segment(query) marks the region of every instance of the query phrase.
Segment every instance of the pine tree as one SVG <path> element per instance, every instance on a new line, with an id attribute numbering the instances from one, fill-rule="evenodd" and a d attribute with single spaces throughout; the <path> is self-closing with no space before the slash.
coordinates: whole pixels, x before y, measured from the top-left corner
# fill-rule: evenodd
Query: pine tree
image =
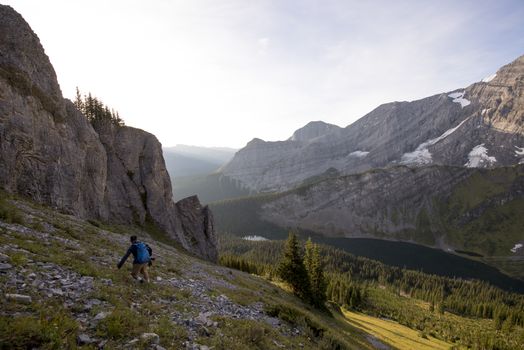
<path id="1" fill-rule="evenodd" d="M 309 238 L 306 243 L 305 247 L 304 264 L 308 275 L 311 293 L 311 301 L 314 306 L 322 306 L 326 300 L 326 291 L 327 285 L 325 279 L 318 245 L 312 243 L 311 238 Z"/>
<path id="2" fill-rule="evenodd" d="M 309 276 L 311 277 L 311 274 L 313 270 L 313 245 L 311 238 L 308 238 L 308 239 L 305 244 L 304 260 L 304 264 Z"/>
<path id="3" fill-rule="evenodd" d="M 84 103 L 80 92 L 78 87 L 76 87 L 76 92 L 74 104 L 77 109 L 81 112 L 84 113 Z"/>
<path id="4" fill-rule="evenodd" d="M 277 273 L 280 278 L 291 286 L 294 294 L 305 300 L 309 300 L 310 296 L 310 288 L 308 275 L 302 258 L 297 237 L 293 232 L 290 232 L 284 248 L 283 255 L 277 269 Z"/>
<path id="5" fill-rule="evenodd" d="M 112 125 L 117 127 L 126 125 L 120 117 L 117 111 L 115 111 L 104 104 L 102 101 L 90 94 L 82 96 L 77 86 L 74 104 L 79 111 L 86 117 L 96 130 L 110 128 Z"/>

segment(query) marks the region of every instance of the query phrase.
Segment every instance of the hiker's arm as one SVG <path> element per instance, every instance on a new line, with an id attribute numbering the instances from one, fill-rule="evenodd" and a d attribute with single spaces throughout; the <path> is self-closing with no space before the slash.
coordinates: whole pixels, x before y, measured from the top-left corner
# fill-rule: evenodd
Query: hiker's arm
<path id="1" fill-rule="evenodd" d="M 126 253 L 122 258 L 120 261 L 117 265 L 118 269 L 120 269 L 123 265 L 129 256 L 132 252 L 130 247 Z"/>
<path id="2" fill-rule="evenodd" d="M 146 248 L 148 252 L 150 257 L 152 256 L 152 248 L 148 245 L 146 243 Z"/>

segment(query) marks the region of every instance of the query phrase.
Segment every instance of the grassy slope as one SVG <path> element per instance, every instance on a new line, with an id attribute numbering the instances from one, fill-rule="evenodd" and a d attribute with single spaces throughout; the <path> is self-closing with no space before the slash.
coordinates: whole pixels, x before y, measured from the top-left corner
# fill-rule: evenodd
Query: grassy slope
<path id="1" fill-rule="evenodd" d="M 456 246 L 461 247 L 466 251 L 478 253 L 484 256 L 481 260 L 498 268 L 512 276 L 524 279 L 524 255 L 511 253 L 510 250 L 515 244 L 524 240 L 522 229 L 524 225 L 524 198 L 515 197 L 508 199 L 504 198 L 506 193 L 521 189 L 524 176 L 524 167 L 520 166 L 478 171 L 454 189 L 447 203 L 442 207 L 441 215 L 449 240 Z M 460 219 L 466 216 L 471 218 L 463 223 Z"/>
<path id="2" fill-rule="evenodd" d="M 449 223 L 448 227 L 450 231 L 449 235 L 454 243 L 472 251 L 491 256 L 496 255 L 510 255 L 510 250 L 516 242 L 523 239 L 521 228 L 524 224 L 522 213 L 524 209 L 524 199 L 518 197 L 507 200 L 503 195 L 512 191 L 512 187 L 518 188 L 517 183 L 522 181 L 524 174 L 524 167 L 510 167 L 508 168 L 498 168 L 487 171 L 478 171 L 456 187 L 450 197 L 443 215 Z M 464 220 L 465 215 L 471 219 Z"/>
<path id="3" fill-rule="evenodd" d="M 2 206 L 11 213 L 0 218 L 0 251 L 10 256 L 10 261 L 20 278 L 25 278 L 32 272 L 41 272 L 41 264 L 52 264 L 75 274 L 94 277 L 94 289 L 82 298 L 101 300 L 106 307 L 96 306 L 88 313 L 91 318 L 100 311 L 109 310 L 111 314 L 94 328 L 86 328 L 76 319 L 85 300 L 79 300 L 76 307 L 65 307 L 61 296 L 49 297 L 35 286 L 13 284 L 5 274 L 0 274 L 1 293 L 20 293 L 30 295 L 34 301 L 27 306 L 0 298 L 0 340 L 1 348 L 22 348 L 38 346 L 47 349 L 76 348 L 76 334 L 86 331 L 92 337 L 107 340 L 107 348 L 119 348 L 144 332 L 154 332 L 160 335 L 162 345 L 169 349 L 179 349 L 187 338 L 189 330 L 183 325 L 172 322 L 175 317 L 189 318 L 198 316 L 195 306 L 206 302 L 193 294 L 191 289 L 175 287 L 168 282 L 172 280 L 190 286 L 193 282 L 206 285 L 209 299 L 223 294 L 238 305 L 250 305 L 261 302 L 269 314 L 281 318 L 283 326 L 274 328 L 262 320 L 235 319 L 223 316 L 211 316 L 218 323 L 218 327 L 209 329 L 209 334 L 196 336 L 195 342 L 212 346 L 216 349 L 276 349 L 283 345 L 287 348 L 328 349 L 337 343 L 348 349 L 371 349 L 372 347 L 362 334 L 353 327 L 324 313 L 312 309 L 288 293 L 260 278 L 205 262 L 172 247 L 154 240 L 139 228 L 109 227 L 101 228 L 84 221 L 58 213 L 26 201 L 4 200 Z M 152 271 L 153 278 L 161 276 L 162 280 L 145 286 L 134 283 L 128 275 L 129 261 L 124 269 L 117 270 L 114 266 L 127 247 L 129 233 L 136 233 L 153 247 L 157 260 Z M 293 329 L 301 330 L 298 334 L 291 335 Z M 323 329 L 323 336 L 318 336 L 319 329 Z M 112 279 L 109 284 L 103 279 Z"/>
<path id="4" fill-rule="evenodd" d="M 381 318 L 397 320 L 401 324 L 419 332 L 420 337 L 424 336 L 453 342 L 459 348 L 465 348 L 482 349 L 487 347 L 505 349 L 524 349 L 524 330 L 521 326 L 510 329 L 497 330 L 493 320 L 464 317 L 447 312 L 440 313 L 436 310 L 431 311 L 428 303 L 405 296 L 399 295 L 389 290 L 378 287 L 368 288 L 366 311 L 369 315 Z M 462 335 L 469 334 L 467 338 Z M 495 344 L 491 343 L 495 338 Z"/>
<path id="5" fill-rule="evenodd" d="M 390 320 L 387 320 L 369 316 L 365 314 L 346 310 L 343 313 L 349 323 L 354 326 L 366 332 L 371 334 L 385 343 L 400 349 L 411 350 L 429 350 L 433 349 L 442 350 L 448 350 L 453 344 L 440 340 L 430 336 L 424 336 L 419 332 Z"/>

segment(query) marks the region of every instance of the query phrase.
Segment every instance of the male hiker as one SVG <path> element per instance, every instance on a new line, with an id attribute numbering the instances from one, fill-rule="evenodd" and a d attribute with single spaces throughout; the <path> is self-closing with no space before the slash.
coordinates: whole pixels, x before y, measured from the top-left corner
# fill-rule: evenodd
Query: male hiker
<path id="1" fill-rule="evenodd" d="M 131 275 L 134 279 L 137 279 L 141 282 L 145 281 L 149 282 L 148 266 L 151 261 L 152 249 L 146 244 L 137 240 L 137 237 L 134 235 L 130 237 L 131 245 L 125 254 L 117 265 L 118 269 L 120 269 L 128 258 L 130 254 L 133 254 L 134 259 L 133 262 L 133 267 Z M 140 279 L 138 276 L 139 272 L 144 276 L 144 280 Z"/>

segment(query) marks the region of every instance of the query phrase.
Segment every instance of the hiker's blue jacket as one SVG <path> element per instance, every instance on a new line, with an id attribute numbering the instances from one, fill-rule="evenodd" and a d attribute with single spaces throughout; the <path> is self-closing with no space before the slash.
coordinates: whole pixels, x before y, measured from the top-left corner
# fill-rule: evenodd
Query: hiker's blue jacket
<path id="1" fill-rule="evenodd" d="M 137 244 L 141 242 L 136 242 L 131 245 L 128 249 L 126 253 L 122 258 L 116 267 L 121 268 L 129 256 L 132 254 L 134 258 L 133 263 L 134 264 L 138 264 L 137 257 L 137 253 L 138 251 Z M 148 245 L 144 243 L 149 254 L 150 257 L 152 253 L 152 249 Z"/>

